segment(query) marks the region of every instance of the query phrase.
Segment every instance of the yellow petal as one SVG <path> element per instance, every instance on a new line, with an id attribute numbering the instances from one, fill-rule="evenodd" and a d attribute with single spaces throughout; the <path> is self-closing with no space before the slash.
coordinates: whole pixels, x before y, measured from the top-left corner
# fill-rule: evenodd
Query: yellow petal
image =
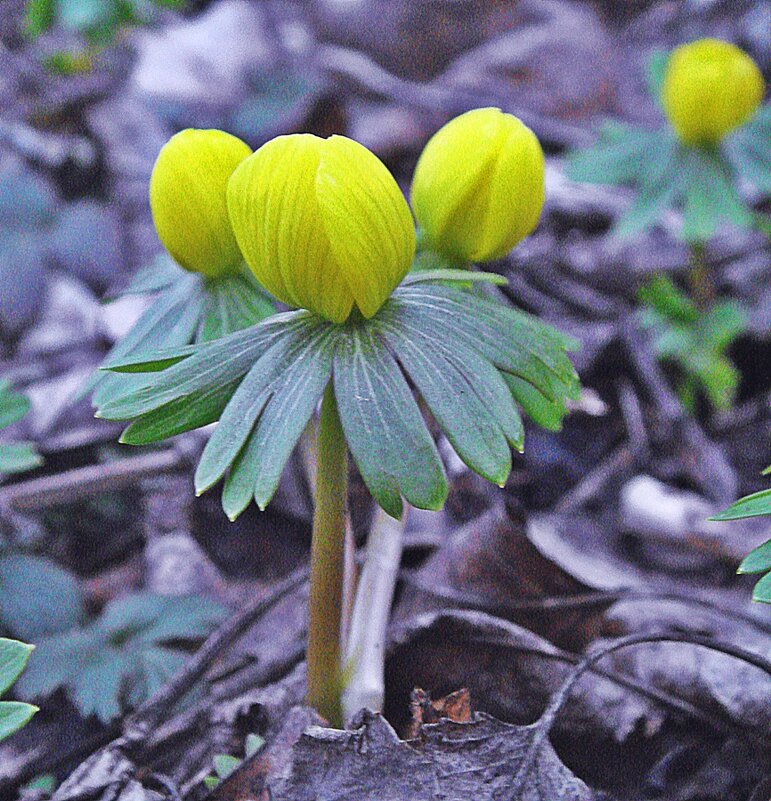
<path id="1" fill-rule="evenodd" d="M 368 318 L 375 314 L 409 270 L 415 251 L 415 231 L 411 213 L 404 197 L 395 180 L 382 162 L 361 144 L 342 136 L 333 136 L 325 141 L 316 178 L 316 192 L 321 215 L 328 240 L 349 290 L 362 314 Z"/>
<path id="2" fill-rule="evenodd" d="M 342 322 L 348 317 L 353 303 L 353 297 L 344 281 L 329 244 L 316 199 L 316 176 L 324 140 L 309 134 L 279 136 L 264 145 L 236 169 L 228 187 L 228 205 L 232 226 L 247 263 L 261 283 L 276 297 L 291 306 L 306 308 L 336 322 Z"/>
<path id="3" fill-rule="evenodd" d="M 667 117 L 681 141 L 691 146 L 708 146 L 717 144 L 730 131 L 748 121 L 754 114 L 762 100 L 764 88 L 763 77 L 754 61 L 738 47 L 727 42 L 707 38 L 678 47 L 670 55 L 662 87 L 661 100 Z"/>
<path id="4" fill-rule="evenodd" d="M 535 135 L 516 118 L 495 108 L 484 108 L 465 113 L 444 126 L 426 145 L 416 168 L 411 196 L 416 217 L 431 247 L 453 258 L 469 261 L 485 261 L 501 257 L 534 228 L 540 216 L 544 198 L 544 162 L 542 150 Z"/>
<path id="5" fill-rule="evenodd" d="M 545 186 L 545 168 L 543 152 L 535 134 L 515 117 L 502 114 L 503 124 L 497 157 L 494 161 L 488 177 L 487 206 L 481 218 L 484 222 L 480 227 L 482 235 L 478 246 L 472 255 L 471 261 L 481 261 L 502 258 L 519 242 L 533 231 L 539 221 L 544 202 Z"/>
<path id="6" fill-rule="evenodd" d="M 239 139 L 222 131 L 187 129 L 173 136 L 160 151 L 151 175 L 149 192 L 152 215 L 159 238 L 173 258 L 184 268 L 212 277 L 239 269 L 242 258 L 229 222 L 226 204 L 226 186 L 234 170 L 252 151 Z"/>
<path id="7" fill-rule="evenodd" d="M 411 192 L 411 202 L 416 218 L 428 241 L 435 249 L 457 258 L 470 260 L 469 251 L 478 249 L 472 244 L 477 238 L 479 220 L 487 201 L 486 194 L 488 190 L 487 177 L 496 154 L 501 130 L 501 111 L 496 108 L 481 108 L 460 115 L 445 125 L 429 140 L 416 165 Z"/>

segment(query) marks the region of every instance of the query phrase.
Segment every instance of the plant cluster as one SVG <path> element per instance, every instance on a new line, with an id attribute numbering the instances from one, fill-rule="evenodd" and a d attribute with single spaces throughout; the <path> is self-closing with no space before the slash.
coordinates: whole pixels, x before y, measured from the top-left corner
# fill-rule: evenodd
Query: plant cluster
<path id="1" fill-rule="evenodd" d="M 578 397 L 578 379 L 566 352 L 573 343 L 553 329 L 512 307 L 493 289 L 500 277 L 467 269 L 471 263 L 500 258 L 537 224 L 543 202 L 544 164 L 539 141 L 519 120 L 496 109 L 479 109 L 453 120 L 428 143 L 416 168 L 411 201 L 426 247 L 457 268 L 414 272 L 416 235 L 410 207 L 386 167 L 362 145 L 339 135 L 324 139 L 305 134 L 276 137 L 250 156 L 220 132 L 183 132 L 169 142 L 158 159 L 151 184 L 151 201 L 159 236 L 180 265 L 209 275 L 238 260 L 233 241 L 262 287 L 289 310 L 211 342 L 109 358 L 106 367 L 121 373 L 152 373 L 124 392 L 120 387 L 98 406 L 99 417 L 131 421 L 121 441 L 140 445 L 218 421 L 195 473 L 196 490 L 202 492 L 224 479 L 223 509 L 233 519 L 254 499 L 261 509 L 271 500 L 290 455 L 321 401 L 312 561 L 309 646 L 309 700 L 332 721 L 340 723 L 342 600 L 348 450 L 374 499 L 393 518 L 402 515 L 403 499 L 421 509 L 441 509 L 448 491 L 444 468 L 415 393 L 465 463 L 480 475 L 502 486 L 511 468 L 511 448 L 523 449 L 524 429 L 519 409 L 550 425 L 558 425 L 568 399 Z M 230 172 L 223 198 L 221 177 Z"/>
<path id="2" fill-rule="evenodd" d="M 724 222 L 769 232 L 769 219 L 746 205 L 739 192 L 740 181 L 755 186 L 759 192 L 771 192 L 771 104 L 760 107 L 764 90 L 763 75 L 750 57 L 736 46 L 716 39 L 702 39 L 653 56 L 649 66 L 649 88 L 668 121 L 657 131 L 610 122 L 602 128 L 598 145 L 570 155 L 567 172 L 574 180 L 632 186 L 637 192 L 636 200 L 617 224 L 614 233 L 625 237 L 642 232 L 673 208 L 682 214 L 681 236 L 690 246 L 689 295 L 674 286 L 670 280 L 659 275 L 640 291 L 643 326 L 652 330 L 654 347 L 660 359 L 675 365 L 682 379 L 677 384 L 682 403 L 693 412 L 700 391 L 715 409 L 731 408 L 741 376 L 725 352 L 745 329 L 745 317 L 737 302 L 719 299 L 706 260 L 706 244 Z"/>
<path id="3" fill-rule="evenodd" d="M 134 708 L 148 698 L 182 667 L 189 653 L 189 645 L 205 638 L 227 613 L 224 608 L 208 599 L 192 596 L 176 597 L 140 592 L 110 601 L 96 619 L 37 639 L 35 652 L 16 689 L 24 698 L 44 698 L 63 688 L 84 718 L 93 715 L 106 724 L 128 709 Z"/>

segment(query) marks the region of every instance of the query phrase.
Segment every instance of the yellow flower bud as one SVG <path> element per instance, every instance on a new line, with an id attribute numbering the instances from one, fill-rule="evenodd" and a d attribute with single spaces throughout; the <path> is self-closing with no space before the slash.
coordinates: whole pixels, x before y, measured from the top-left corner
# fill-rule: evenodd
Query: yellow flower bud
<path id="1" fill-rule="evenodd" d="M 756 64 L 744 51 L 732 44 L 711 38 L 705 38 L 676 48 L 669 57 L 662 86 L 661 100 L 666 115 L 680 140 L 690 146 L 708 146 L 716 144 L 730 131 L 749 120 L 757 109 L 763 97 L 764 87 L 762 74 Z"/>
<path id="2" fill-rule="evenodd" d="M 411 199 L 417 221 L 432 248 L 453 258 L 474 262 L 487 261 L 504 256 L 537 226 L 544 200 L 544 156 L 537 138 L 519 119 L 496 108 L 482 108 L 465 113 L 446 124 L 429 140 L 418 161 L 413 180 Z"/>
<path id="3" fill-rule="evenodd" d="M 345 322 L 355 304 L 367 319 L 375 314 L 409 270 L 415 251 L 415 230 L 409 208 L 395 180 L 380 160 L 359 143 L 339 135 L 324 139 L 308 134 L 281 135 L 264 145 L 235 170 L 228 187 L 228 207 L 233 228 L 245 259 L 260 282 L 277 298 L 291 306 L 308 309 L 333 322 Z"/>
<path id="4" fill-rule="evenodd" d="M 155 227 L 161 242 L 180 266 L 208 277 L 214 277 L 238 270 L 243 261 L 228 218 L 226 199 L 227 183 L 236 167 L 252 153 L 250 146 L 224 131 L 187 129 L 173 136 L 162 148 L 155 163 L 150 180 L 150 204 Z"/>

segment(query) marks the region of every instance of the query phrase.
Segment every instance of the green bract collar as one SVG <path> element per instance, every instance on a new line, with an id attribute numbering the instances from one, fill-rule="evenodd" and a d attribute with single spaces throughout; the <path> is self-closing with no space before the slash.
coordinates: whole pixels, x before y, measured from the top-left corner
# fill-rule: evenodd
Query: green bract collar
<path id="1" fill-rule="evenodd" d="M 124 443 L 146 444 L 220 420 L 201 457 L 195 479 L 197 492 L 205 491 L 224 477 L 223 509 L 233 519 L 254 499 L 264 509 L 276 490 L 282 470 L 331 379 L 348 447 L 370 492 L 383 509 L 395 518 L 401 516 L 402 497 L 417 508 L 441 509 L 447 493 L 447 482 L 440 458 L 409 385 L 408 378 L 462 460 L 479 475 L 503 485 L 511 467 L 510 445 L 521 451 L 525 434 L 517 405 L 537 421 L 556 428 L 565 412 L 565 401 L 578 395 L 579 381 L 567 354 L 571 341 L 551 327 L 484 294 L 468 290 L 469 282 L 491 279 L 485 274 L 448 270 L 409 275 L 372 319 L 350 319 L 344 324 L 331 323 L 304 309 L 277 315 L 215 342 L 108 360 L 104 368 L 119 372 L 161 372 L 126 394 L 101 403 L 98 417 L 132 421 L 121 438 Z"/>
<path id="2" fill-rule="evenodd" d="M 246 267 L 240 272 L 208 278 L 182 269 L 169 257 L 164 255 L 138 273 L 124 295 L 155 295 L 153 301 L 129 332 L 108 354 L 107 362 L 123 360 L 161 348 L 171 348 L 211 341 L 251 326 L 275 312 L 274 302 Z M 85 393 L 93 391 L 93 404 L 98 407 L 142 384 L 125 376 L 111 375 L 103 372 L 97 374 L 86 388 Z"/>

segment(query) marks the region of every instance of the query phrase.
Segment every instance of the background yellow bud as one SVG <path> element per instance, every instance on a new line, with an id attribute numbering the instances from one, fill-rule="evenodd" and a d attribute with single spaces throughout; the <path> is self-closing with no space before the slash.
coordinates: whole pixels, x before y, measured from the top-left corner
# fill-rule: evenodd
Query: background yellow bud
<path id="1" fill-rule="evenodd" d="M 308 133 L 277 137 L 263 146 L 237 168 L 228 184 L 228 207 L 233 229 L 246 261 L 260 282 L 276 297 L 291 306 L 306 308 L 334 322 L 345 322 L 355 304 L 366 318 L 375 314 L 408 271 L 415 252 L 415 230 L 409 208 L 396 182 L 382 162 L 363 146 L 341 135 L 323 139 Z"/>
<path id="2" fill-rule="evenodd" d="M 502 257 L 534 229 L 539 219 L 544 200 L 544 156 L 536 135 L 518 119 L 495 108 L 484 108 L 467 112 L 449 122 L 430 139 L 419 159 L 414 175 L 411 198 L 416 219 L 432 248 L 451 257 L 473 262 L 486 261 Z"/>
<path id="3" fill-rule="evenodd" d="M 732 44 L 715 39 L 707 38 L 677 47 L 670 56 L 663 81 L 661 99 L 665 113 L 679 138 L 688 145 L 705 146 L 716 144 L 729 132 L 752 117 L 762 100 L 764 88 L 762 75 L 756 64 L 744 51 Z"/>
<path id="4" fill-rule="evenodd" d="M 236 167 L 252 153 L 249 146 L 236 137 L 219 130 L 201 130 L 189 129 L 176 134 L 162 148 L 155 163 L 150 180 L 150 205 L 157 233 L 165 248 L 183 268 L 213 277 L 238 270 L 243 261 L 228 218 L 226 200 L 227 183 Z"/>

